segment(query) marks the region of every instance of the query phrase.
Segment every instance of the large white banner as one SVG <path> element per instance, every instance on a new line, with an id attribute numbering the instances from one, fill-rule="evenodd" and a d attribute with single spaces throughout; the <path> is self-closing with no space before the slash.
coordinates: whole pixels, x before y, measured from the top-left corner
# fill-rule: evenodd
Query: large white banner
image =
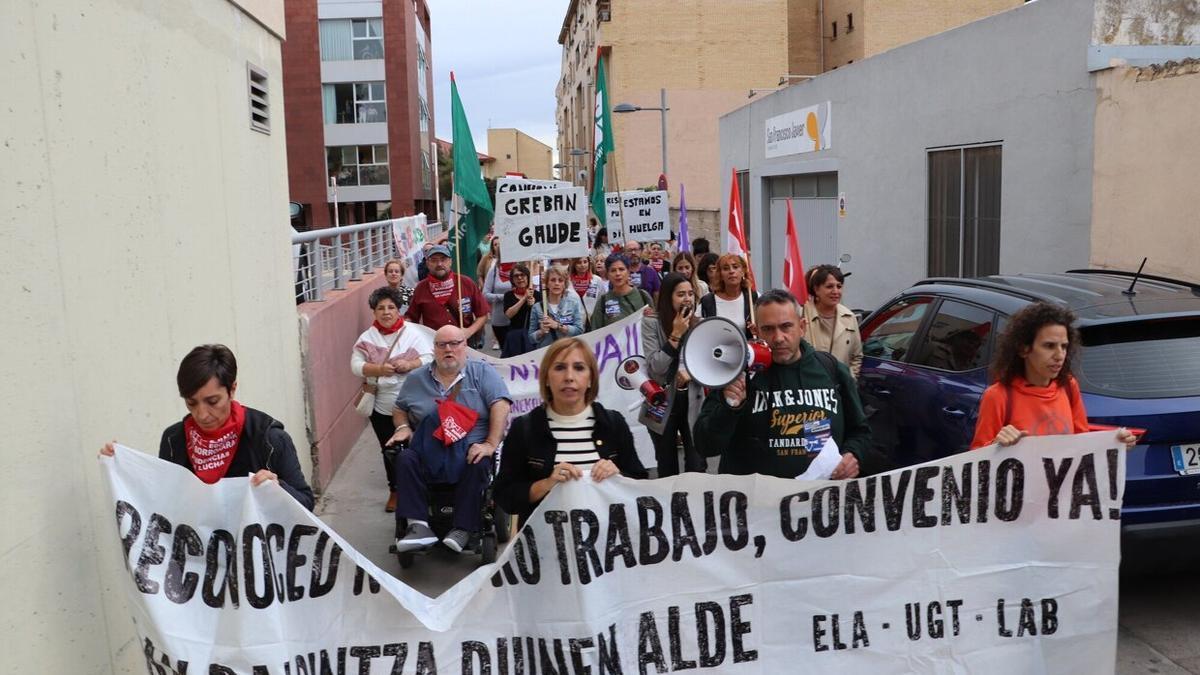
<path id="1" fill-rule="evenodd" d="M 505 262 L 547 259 L 584 257 L 590 254 L 586 219 L 588 203 L 585 191 L 579 187 L 530 190 L 513 190 L 496 193 L 495 231 L 500 240 L 501 259 Z"/>
<path id="2" fill-rule="evenodd" d="M 621 192 L 621 205 L 625 239 L 629 241 L 649 242 L 654 241 L 666 241 L 670 239 L 669 203 L 667 191 L 639 192 Z"/>
<path id="3" fill-rule="evenodd" d="M 273 483 L 253 488 L 245 477 L 205 485 L 184 469 L 123 447 L 101 461 L 110 489 L 115 529 L 107 532 L 125 562 L 123 584 L 150 672 L 229 674 L 408 673 L 662 673 L 701 667 L 734 673 L 1112 673 L 1116 647 L 1119 521 L 1124 461 L 1111 433 L 1023 439 L 1015 448 L 967 452 L 933 463 L 852 481 L 812 481 L 690 474 L 656 481 L 584 480 L 556 487 L 495 564 L 481 567 L 436 599 L 426 597 L 375 566 Z"/>

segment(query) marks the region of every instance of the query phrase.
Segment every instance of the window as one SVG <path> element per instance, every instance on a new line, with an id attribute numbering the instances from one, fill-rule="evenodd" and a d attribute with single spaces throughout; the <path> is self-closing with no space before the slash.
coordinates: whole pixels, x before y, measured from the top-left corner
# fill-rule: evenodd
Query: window
<path id="1" fill-rule="evenodd" d="M 422 174 L 421 172 L 422 187 L 426 190 L 432 189 L 432 175 L 433 171 L 431 161 L 430 151 L 422 149 L 421 154 Z"/>
<path id="2" fill-rule="evenodd" d="M 374 82 L 326 84 L 322 85 L 323 95 L 324 123 L 329 124 L 374 123 L 387 121 L 386 93 L 385 82 Z"/>
<path id="3" fill-rule="evenodd" d="M 1185 318 L 1127 322 L 1094 326 L 1083 329 L 1081 357 L 1076 369 L 1081 389 L 1086 392 L 1127 399 L 1168 398 L 1195 396 L 1200 389 L 1200 341 L 1200 319 L 1190 316 Z"/>
<path id="4" fill-rule="evenodd" d="M 832 40 L 836 40 L 838 36 L 838 29 L 837 22 L 833 20 L 832 25 Z"/>
<path id="5" fill-rule="evenodd" d="M 846 33 L 852 32 L 854 29 L 853 16 L 852 12 L 847 14 L 846 29 Z"/>
<path id="6" fill-rule="evenodd" d="M 901 299 L 877 315 L 862 329 L 864 355 L 883 359 L 899 361 L 904 360 L 909 350 L 911 340 L 917 333 L 932 301 L 931 297 L 917 297 Z"/>
<path id="7" fill-rule="evenodd" d="M 336 178 L 336 184 L 340 186 L 375 185 L 389 185 L 388 145 L 363 145 L 361 146 L 336 146 L 327 148 L 327 166 L 329 175 Z"/>
<path id="8" fill-rule="evenodd" d="M 933 276 L 973 277 L 997 274 L 999 270 L 1001 211 L 1001 145 L 990 145 L 928 152 L 928 275 Z"/>
<path id="9" fill-rule="evenodd" d="M 419 130 L 423 133 L 428 132 L 429 128 L 430 115 L 426 101 L 424 97 L 419 95 L 418 98 L 419 125 Z"/>
<path id="10" fill-rule="evenodd" d="M 749 171 L 738 171 L 736 176 L 741 204 L 743 221 L 742 228 L 748 240 L 749 238 L 751 214 L 749 206 L 750 194 L 749 175 Z M 749 240 L 746 244 L 749 245 Z"/>
<path id="11" fill-rule="evenodd" d="M 995 316 L 993 311 L 951 300 L 943 300 L 911 362 L 915 364 L 948 371 L 961 372 L 984 367 L 988 364 L 990 338 L 995 328 Z"/>
<path id="12" fill-rule="evenodd" d="M 268 78 L 266 72 L 255 66 L 247 63 L 248 90 L 250 125 L 251 129 L 266 134 L 270 134 L 269 109 L 269 101 Z"/>
<path id="13" fill-rule="evenodd" d="M 319 36 L 321 56 L 322 61 L 383 59 L 383 35 L 381 17 L 367 19 L 336 19 L 319 21 Z"/>

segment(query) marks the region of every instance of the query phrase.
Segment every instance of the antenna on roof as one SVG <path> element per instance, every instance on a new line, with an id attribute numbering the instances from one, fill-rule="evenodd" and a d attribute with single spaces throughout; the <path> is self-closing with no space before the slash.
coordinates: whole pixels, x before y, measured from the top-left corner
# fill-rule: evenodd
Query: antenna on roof
<path id="1" fill-rule="evenodd" d="M 1129 296 L 1135 296 L 1136 294 L 1134 287 L 1139 279 L 1141 274 L 1148 259 L 1148 257 L 1144 257 L 1143 260 L 1128 289 L 1122 291 L 1122 294 Z"/>

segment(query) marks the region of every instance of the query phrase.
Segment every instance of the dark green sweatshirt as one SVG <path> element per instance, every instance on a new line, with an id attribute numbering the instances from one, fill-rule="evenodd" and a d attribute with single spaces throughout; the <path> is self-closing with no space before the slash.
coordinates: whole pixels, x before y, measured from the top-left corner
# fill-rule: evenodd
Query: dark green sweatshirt
<path id="1" fill-rule="evenodd" d="M 693 432 L 696 448 L 706 456 L 722 456 L 720 473 L 743 474 L 757 473 L 792 479 L 804 472 L 820 450 L 825 437 L 832 435 L 841 453 L 852 452 L 861 462 L 870 445 L 871 435 L 853 378 L 845 364 L 836 363 L 836 379 L 830 379 L 828 369 L 819 360 L 810 344 L 801 342 L 802 357 L 794 363 L 786 365 L 776 364 L 749 380 L 746 399 L 738 409 L 729 408 L 721 389 L 712 391 L 705 400 Z"/>

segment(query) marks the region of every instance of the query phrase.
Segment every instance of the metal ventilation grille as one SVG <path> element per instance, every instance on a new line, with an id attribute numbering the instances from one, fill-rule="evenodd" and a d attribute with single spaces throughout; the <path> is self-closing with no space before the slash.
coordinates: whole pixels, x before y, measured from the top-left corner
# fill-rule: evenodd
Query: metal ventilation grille
<path id="1" fill-rule="evenodd" d="M 270 134 L 270 110 L 267 73 L 251 64 L 247 64 L 250 123 L 251 129 L 266 134 Z"/>

